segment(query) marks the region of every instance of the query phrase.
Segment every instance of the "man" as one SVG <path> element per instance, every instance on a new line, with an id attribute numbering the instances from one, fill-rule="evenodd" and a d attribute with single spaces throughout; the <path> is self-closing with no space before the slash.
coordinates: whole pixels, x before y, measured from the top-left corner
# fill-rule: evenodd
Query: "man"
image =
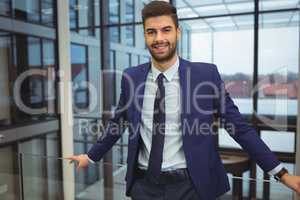
<path id="1" fill-rule="evenodd" d="M 204 63 L 193 63 L 178 57 L 176 50 L 177 41 L 180 36 L 176 8 L 166 2 L 160 1 L 153 1 L 144 7 L 142 12 L 145 41 L 152 57 L 151 62 L 126 69 L 122 78 L 120 100 L 115 115 L 111 120 L 106 131 L 93 146 L 88 153 L 70 157 L 71 160 L 78 161 L 78 169 L 86 166 L 91 162 L 99 161 L 120 137 L 124 131 L 123 124 L 127 123 L 129 131 L 128 152 L 126 180 L 126 194 L 137 200 L 159 199 L 182 200 L 212 200 L 225 193 L 229 190 L 228 179 L 215 145 L 212 128 L 213 116 L 218 115 L 229 133 L 249 154 L 252 159 L 256 161 L 261 168 L 273 175 L 286 185 L 300 194 L 300 177 L 290 175 L 282 166 L 275 156 L 257 135 L 254 129 L 247 125 L 225 89 L 222 81 L 215 65 Z"/>

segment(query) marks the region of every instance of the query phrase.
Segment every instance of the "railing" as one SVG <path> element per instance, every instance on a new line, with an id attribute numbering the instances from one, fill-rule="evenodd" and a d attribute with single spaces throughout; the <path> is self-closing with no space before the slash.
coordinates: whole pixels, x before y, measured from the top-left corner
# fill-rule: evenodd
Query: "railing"
<path id="1" fill-rule="evenodd" d="M 37 156 L 38 155 L 20 154 L 10 155 L 5 152 L 0 152 L 0 200 L 59 200 L 64 198 L 64 192 L 63 185 L 71 187 L 74 187 L 74 195 L 76 200 L 119 200 L 130 199 L 125 196 L 125 189 L 126 183 L 124 179 L 126 170 L 126 165 L 120 165 L 100 162 L 89 166 L 88 168 L 77 172 L 75 164 L 70 164 L 68 160 L 62 158 Z M 292 191 L 274 180 L 253 179 L 229 176 L 231 184 L 235 181 L 239 183 L 240 196 L 235 194 L 231 191 L 219 198 L 220 200 L 235 199 L 248 199 L 250 182 L 255 182 L 257 186 L 257 199 L 263 199 L 262 189 L 264 183 L 270 183 L 270 200 L 292 200 Z M 75 180 L 66 184 L 63 183 L 62 177 L 62 165 L 65 164 L 71 166 L 75 174 Z"/>

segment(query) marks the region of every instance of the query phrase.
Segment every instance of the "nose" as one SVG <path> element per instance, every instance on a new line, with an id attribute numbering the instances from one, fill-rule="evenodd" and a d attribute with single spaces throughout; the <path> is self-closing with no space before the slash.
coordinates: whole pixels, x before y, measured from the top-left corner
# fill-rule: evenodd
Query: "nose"
<path id="1" fill-rule="evenodd" d="M 163 36 L 162 32 L 160 31 L 158 31 L 155 37 L 155 41 L 162 41 L 164 39 Z"/>

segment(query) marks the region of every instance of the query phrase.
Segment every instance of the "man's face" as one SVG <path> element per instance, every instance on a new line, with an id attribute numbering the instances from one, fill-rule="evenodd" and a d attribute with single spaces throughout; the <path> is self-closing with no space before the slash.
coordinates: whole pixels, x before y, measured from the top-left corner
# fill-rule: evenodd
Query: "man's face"
<path id="1" fill-rule="evenodd" d="M 144 27 L 144 33 L 146 44 L 149 50 L 152 57 L 158 62 L 165 62 L 169 60 L 175 55 L 176 51 L 177 39 L 180 35 L 180 29 L 176 28 L 175 24 L 172 19 L 171 16 L 160 16 L 156 17 L 151 17 L 145 20 Z"/>

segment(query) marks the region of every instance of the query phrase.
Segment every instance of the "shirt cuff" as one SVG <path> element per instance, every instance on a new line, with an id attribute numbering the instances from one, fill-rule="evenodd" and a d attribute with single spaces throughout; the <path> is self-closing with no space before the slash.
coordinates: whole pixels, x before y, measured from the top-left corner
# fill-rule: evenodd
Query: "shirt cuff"
<path id="1" fill-rule="evenodd" d="M 276 174 L 284 167 L 282 166 L 284 165 L 280 164 L 279 165 L 267 173 L 270 173 L 268 174 L 274 176 Z"/>
<path id="2" fill-rule="evenodd" d="M 88 157 L 90 156 L 87 156 L 89 162 L 93 164 L 96 162 L 94 161 L 93 160 Z"/>

